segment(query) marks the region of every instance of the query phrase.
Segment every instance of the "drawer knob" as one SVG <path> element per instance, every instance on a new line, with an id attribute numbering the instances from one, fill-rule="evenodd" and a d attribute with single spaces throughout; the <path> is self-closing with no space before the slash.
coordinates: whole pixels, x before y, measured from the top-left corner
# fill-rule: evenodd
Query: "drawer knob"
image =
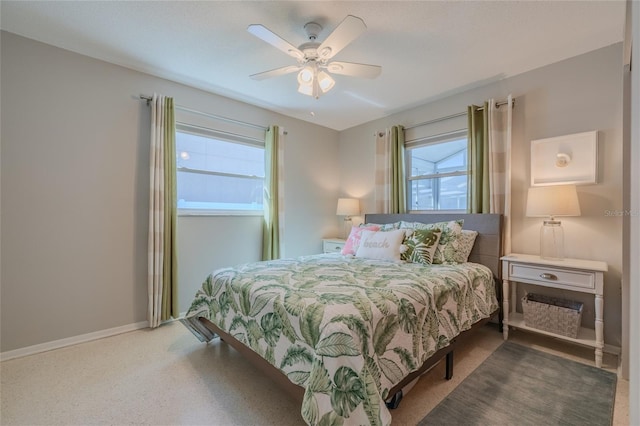
<path id="1" fill-rule="evenodd" d="M 540 277 L 544 279 L 555 280 L 557 280 L 558 279 L 556 275 L 549 273 L 543 273 L 539 275 L 541 276 Z"/>

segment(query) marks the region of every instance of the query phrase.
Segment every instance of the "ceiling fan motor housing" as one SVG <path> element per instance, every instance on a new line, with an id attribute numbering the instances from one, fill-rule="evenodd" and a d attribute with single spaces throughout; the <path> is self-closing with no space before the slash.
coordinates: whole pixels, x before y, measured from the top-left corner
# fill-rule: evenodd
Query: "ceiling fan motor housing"
<path id="1" fill-rule="evenodd" d="M 299 46 L 299 50 L 303 52 L 304 56 L 304 60 L 301 62 L 306 62 L 310 60 L 314 60 L 318 59 L 318 53 L 317 49 L 320 43 L 314 42 L 308 42 Z"/>

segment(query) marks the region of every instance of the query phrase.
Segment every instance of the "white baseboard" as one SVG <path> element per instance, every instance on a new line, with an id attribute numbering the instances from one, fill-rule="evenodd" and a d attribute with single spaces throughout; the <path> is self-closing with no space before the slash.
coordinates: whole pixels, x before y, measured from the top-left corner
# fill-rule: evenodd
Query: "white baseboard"
<path id="1" fill-rule="evenodd" d="M 0 353 L 0 361 L 4 361 L 12 359 L 35 354 L 65 347 L 95 340 L 149 327 L 148 321 L 140 322 L 90 333 L 34 345 L 18 349 Z"/>

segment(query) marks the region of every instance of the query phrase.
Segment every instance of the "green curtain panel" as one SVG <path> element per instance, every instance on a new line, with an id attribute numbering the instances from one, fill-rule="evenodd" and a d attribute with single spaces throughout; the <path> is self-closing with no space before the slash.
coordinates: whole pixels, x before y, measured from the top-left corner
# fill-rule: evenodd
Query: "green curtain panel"
<path id="1" fill-rule="evenodd" d="M 262 260 L 271 260 L 280 258 L 279 218 L 278 193 L 279 146 L 280 142 L 278 126 L 272 125 L 267 129 L 265 139 L 265 169 L 264 198 L 263 207 L 264 211 L 263 230 L 262 255 Z"/>
<path id="2" fill-rule="evenodd" d="M 406 213 L 405 146 L 404 148 L 405 138 L 403 126 L 398 125 L 387 129 L 383 132 L 377 132 L 375 136 L 376 151 L 375 162 L 375 191 L 376 211 L 380 213 Z"/>
<path id="3" fill-rule="evenodd" d="M 157 327 L 163 321 L 179 316 L 177 293 L 176 215 L 177 211 L 176 188 L 175 127 L 174 103 L 172 98 L 154 94 L 151 101 L 150 184 L 149 232 L 148 251 L 148 319 L 150 327 Z"/>
<path id="4" fill-rule="evenodd" d="M 468 189 L 468 211 L 471 213 L 490 213 L 490 185 L 489 178 L 490 174 L 489 163 L 489 125 L 488 116 L 489 106 L 486 101 L 483 107 L 472 105 L 468 107 L 468 123 L 469 163 L 471 167 L 470 178 Z"/>
<path id="5" fill-rule="evenodd" d="M 389 213 L 406 213 L 406 191 L 405 168 L 405 140 L 404 127 L 400 125 L 391 127 L 391 138 L 390 142 L 391 160 L 391 170 L 390 201 L 391 205 Z"/>
<path id="6" fill-rule="evenodd" d="M 177 179 L 175 134 L 176 136 L 174 98 L 166 98 L 164 107 L 165 115 L 164 138 L 164 149 L 165 153 L 164 164 L 165 173 L 164 186 L 165 208 L 164 241 L 163 273 L 164 281 L 162 297 L 162 314 L 160 318 L 164 321 L 172 318 L 179 318 L 177 287 L 177 242 L 176 238 L 177 216 Z"/>

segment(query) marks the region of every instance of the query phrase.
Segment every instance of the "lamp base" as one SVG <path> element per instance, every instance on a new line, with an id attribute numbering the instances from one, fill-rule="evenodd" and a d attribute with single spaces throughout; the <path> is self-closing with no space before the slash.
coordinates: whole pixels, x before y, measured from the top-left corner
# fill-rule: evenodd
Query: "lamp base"
<path id="1" fill-rule="evenodd" d="M 541 258 L 549 260 L 564 260 L 564 233 L 560 221 L 551 220 L 544 221 L 540 231 L 540 254 Z"/>
<path id="2" fill-rule="evenodd" d="M 344 218 L 343 227 L 343 239 L 347 239 L 351 231 L 352 225 L 352 220 L 350 217 L 346 217 Z"/>

